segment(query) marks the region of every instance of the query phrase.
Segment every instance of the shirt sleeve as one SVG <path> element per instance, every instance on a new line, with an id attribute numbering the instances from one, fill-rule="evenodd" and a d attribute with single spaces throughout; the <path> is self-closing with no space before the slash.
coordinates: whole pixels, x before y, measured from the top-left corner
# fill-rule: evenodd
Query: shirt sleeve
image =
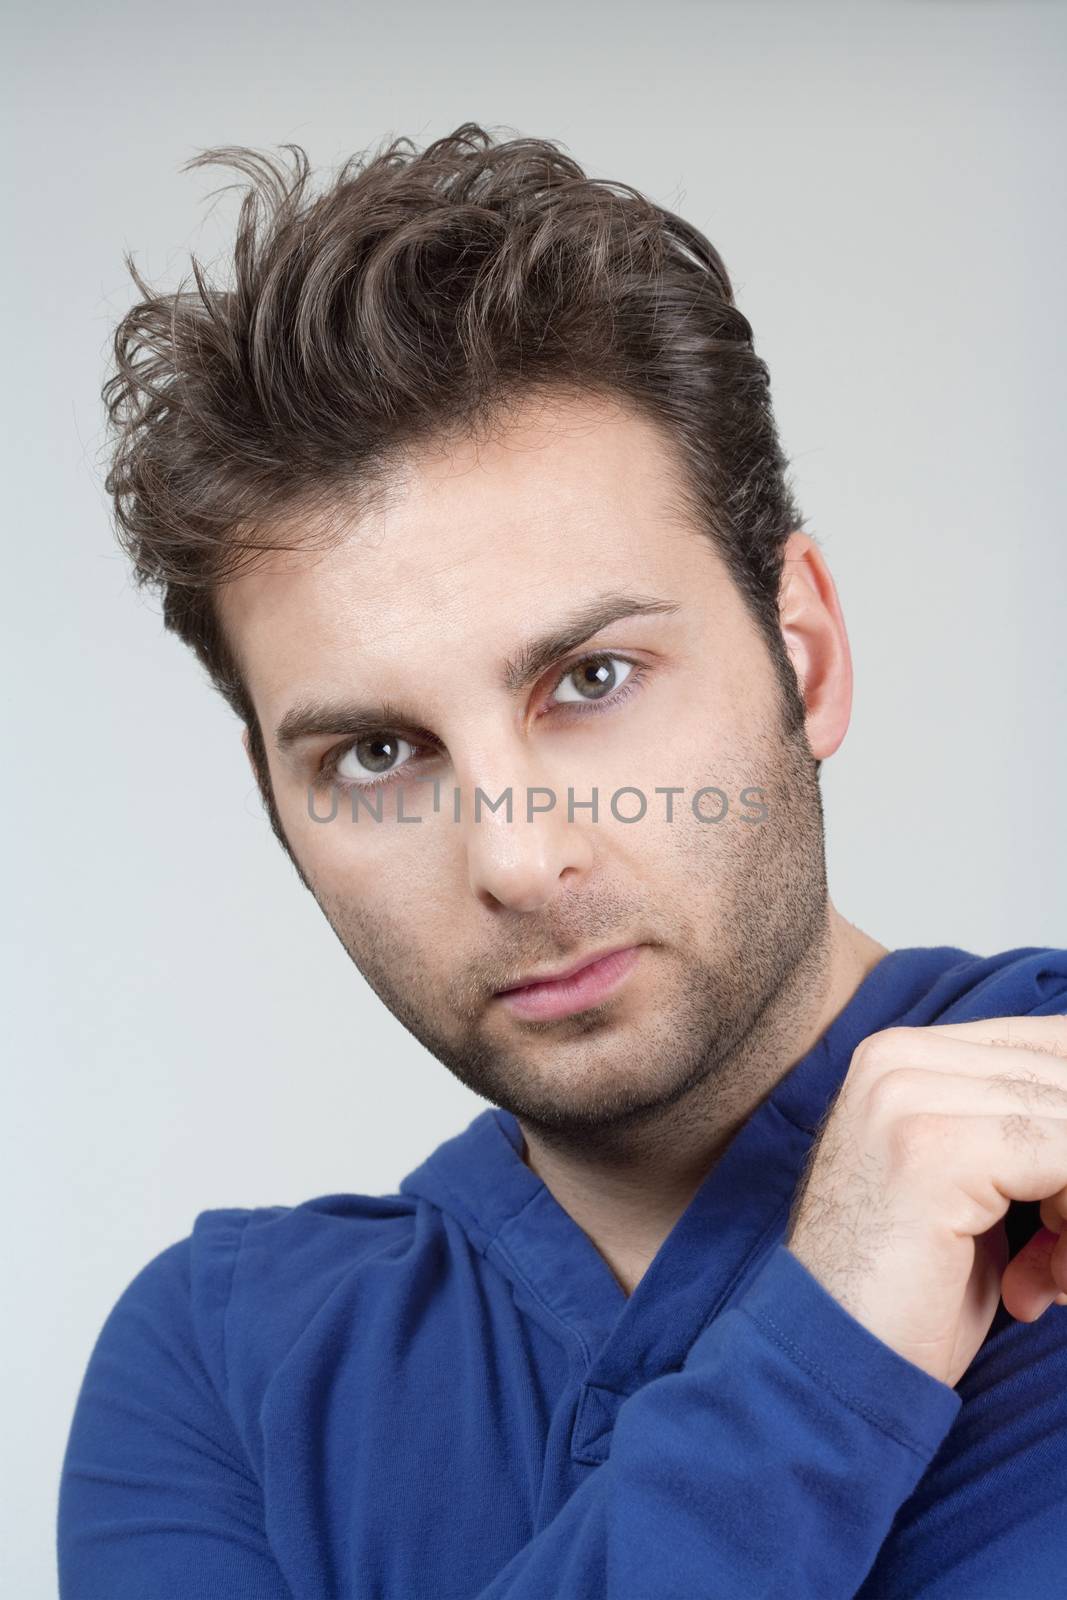
<path id="1" fill-rule="evenodd" d="M 688 1600 L 845 1600 L 858 1592 L 903 1501 L 911 1494 L 960 1410 L 962 1397 L 884 1344 L 845 1310 L 783 1244 L 778 1244 L 744 1292 L 697 1337 L 681 1369 L 653 1380 L 624 1401 L 618 1412 L 609 1456 L 552 1521 L 517 1554 L 475 1600 L 543 1600 L 546 1595 L 601 1600 Z"/>
<path id="2" fill-rule="evenodd" d="M 60 1600 L 295 1600 L 274 1559 L 265 1534 L 261 1492 L 228 1412 L 204 1361 L 193 1318 L 190 1276 L 190 1238 L 166 1248 L 137 1274 L 113 1307 L 92 1350 L 77 1399 L 60 1476 L 57 1545 Z M 235 1250 L 223 1269 L 227 1295 Z"/>
<path id="3" fill-rule="evenodd" d="M 960 1396 L 879 1341 L 841 1306 L 784 1246 L 779 1244 L 742 1294 L 698 1335 L 681 1369 L 651 1381 L 621 1403 L 608 1455 L 559 1511 L 472 1600 L 749 1600 L 843 1600 L 858 1591 L 900 1507 L 922 1475 L 962 1405 Z M 98 1337 L 78 1399 L 62 1472 L 59 1507 L 59 1600 L 295 1600 L 265 1537 L 260 1487 L 202 1354 L 216 1367 L 216 1350 L 197 1343 L 190 1313 L 188 1240 L 150 1262 L 120 1298 Z"/>

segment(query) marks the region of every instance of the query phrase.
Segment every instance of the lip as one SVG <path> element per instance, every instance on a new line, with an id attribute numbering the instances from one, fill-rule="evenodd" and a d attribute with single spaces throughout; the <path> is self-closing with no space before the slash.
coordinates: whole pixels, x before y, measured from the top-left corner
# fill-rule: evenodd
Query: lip
<path id="1" fill-rule="evenodd" d="M 587 967 L 613 954 L 632 947 L 623 945 L 606 948 L 588 955 L 568 968 L 529 975 L 519 983 L 508 988 L 496 992 L 498 996 L 537 984 L 561 981 L 572 978 Z"/>
<path id="2" fill-rule="evenodd" d="M 549 1020 L 575 1013 L 601 1003 L 615 992 L 637 963 L 643 946 L 630 945 L 603 952 L 554 977 L 532 981 L 500 992 L 494 997 L 516 1015 L 539 1020 Z"/>

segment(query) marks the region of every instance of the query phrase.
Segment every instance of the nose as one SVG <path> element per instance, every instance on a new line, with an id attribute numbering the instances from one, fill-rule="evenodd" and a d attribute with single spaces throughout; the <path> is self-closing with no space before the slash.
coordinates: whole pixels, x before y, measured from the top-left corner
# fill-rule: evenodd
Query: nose
<path id="1" fill-rule="evenodd" d="M 574 791 L 574 821 L 568 822 L 568 788 L 555 786 L 541 770 L 512 765 L 512 780 L 492 787 L 484 774 L 476 781 L 482 792 L 477 822 L 475 816 L 476 782 L 462 784 L 464 842 L 471 890 L 482 903 L 490 907 L 503 906 L 516 911 L 534 911 L 546 907 L 559 892 L 560 886 L 589 869 L 594 854 L 588 831 L 589 810 L 578 809 L 581 801 L 590 797 Z M 507 788 L 511 788 L 511 813 L 508 817 Z M 498 804 L 492 809 L 484 797 Z"/>

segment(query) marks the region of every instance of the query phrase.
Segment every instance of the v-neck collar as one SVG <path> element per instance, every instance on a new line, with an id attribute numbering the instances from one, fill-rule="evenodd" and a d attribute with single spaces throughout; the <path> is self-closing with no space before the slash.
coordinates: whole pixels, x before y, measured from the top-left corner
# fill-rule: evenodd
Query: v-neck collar
<path id="1" fill-rule="evenodd" d="M 527 1293 L 543 1314 L 576 1348 L 590 1386 L 621 1397 L 658 1375 L 681 1365 L 698 1332 L 732 1299 L 783 1233 L 799 1173 L 819 1121 L 847 1071 L 855 1047 L 864 1036 L 905 1016 L 946 969 L 976 959 L 954 946 L 899 948 L 882 956 L 811 1049 L 798 1060 L 735 1135 L 661 1245 L 632 1294 L 627 1296 L 593 1242 L 522 1159 L 523 1135 L 514 1115 L 494 1106 L 480 1113 L 465 1130 L 444 1142 L 400 1184 L 400 1192 L 425 1196 L 458 1220 L 478 1250 Z"/>

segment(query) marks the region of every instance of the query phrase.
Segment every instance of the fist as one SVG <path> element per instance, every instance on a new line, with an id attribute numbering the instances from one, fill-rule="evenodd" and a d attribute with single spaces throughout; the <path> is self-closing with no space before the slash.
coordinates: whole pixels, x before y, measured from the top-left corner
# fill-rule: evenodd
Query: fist
<path id="1" fill-rule="evenodd" d="M 951 1386 L 961 1378 L 983 1342 L 1001 1299 L 1011 1316 L 1032 1321 L 1054 1302 L 1067 1301 L 1067 1015 L 1036 1018 L 1009 1017 L 925 1027 L 892 1027 L 865 1038 L 854 1052 L 844 1081 L 821 1124 L 795 1195 L 784 1244 L 854 1318 L 912 1363 Z M 1003 1219 L 1011 1200 L 1039 1201 L 1043 1226 L 1010 1263 Z"/>

